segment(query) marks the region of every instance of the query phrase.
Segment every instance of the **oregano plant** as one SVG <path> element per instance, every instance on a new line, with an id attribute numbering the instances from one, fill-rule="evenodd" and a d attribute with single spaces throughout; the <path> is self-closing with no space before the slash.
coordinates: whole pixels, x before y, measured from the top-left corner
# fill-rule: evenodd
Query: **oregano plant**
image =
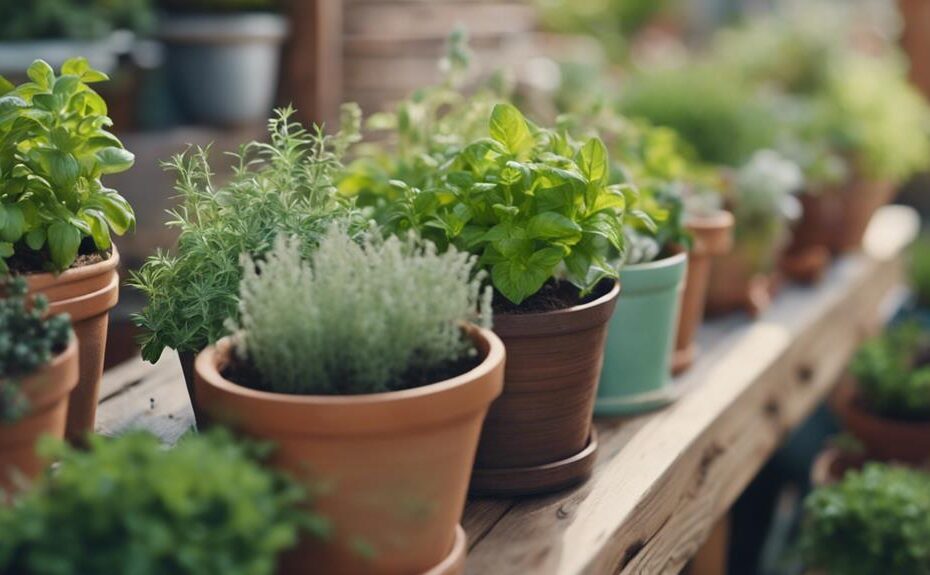
<path id="1" fill-rule="evenodd" d="M 617 270 L 609 263 L 610 250 L 624 250 L 623 227 L 628 192 L 632 190 L 631 182 L 609 183 L 609 160 L 605 144 L 596 137 L 578 143 L 564 131 L 547 130 L 532 124 L 512 104 L 500 103 L 493 108 L 488 121 L 488 136 L 471 141 L 440 168 L 434 185 L 424 189 L 413 188 L 402 182 L 394 182 L 402 192 L 397 218 L 390 224 L 400 229 L 415 228 L 441 246 L 450 244 L 479 256 L 479 266 L 490 271 L 493 286 L 506 300 L 518 305 L 537 292 L 553 277 L 565 278 L 578 287 L 582 295 L 589 294 L 602 279 L 617 276 Z"/>
<path id="2" fill-rule="evenodd" d="M 91 68 L 85 58 L 75 58 L 64 62 L 59 76 L 45 61 L 37 60 L 27 70 L 29 81 L 17 86 L 0 76 L 0 272 L 8 270 L 17 257 L 35 252 L 45 269 L 62 272 L 73 264 L 85 239 L 90 238 L 95 251 L 103 252 L 111 248 L 111 231 L 120 235 L 134 227 L 135 217 L 129 204 L 117 191 L 103 186 L 101 176 L 125 171 L 133 165 L 134 157 L 107 128 L 112 125 L 105 102 L 88 84 L 108 80 L 106 75 Z"/>

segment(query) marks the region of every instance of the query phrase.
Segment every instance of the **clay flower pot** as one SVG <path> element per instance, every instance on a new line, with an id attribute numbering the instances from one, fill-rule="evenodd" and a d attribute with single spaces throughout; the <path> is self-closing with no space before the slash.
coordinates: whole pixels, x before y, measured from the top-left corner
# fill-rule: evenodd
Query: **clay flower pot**
<path id="1" fill-rule="evenodd" d="M 772 296 L 777 288 L 777 277 L 773 270 L 780 256 L 784 244 L 781 234 L 777 237 L 766 239 L 759 238 L 743 241 L 737 237 L 733 251 L 718 257 L 712 262 L 705 313 L 709 315 L 719 315 L 743 309 L 752 316 L 760 315 L 770 305 Z"/>
<path id="2" fill-rule="evenodd" d="M 623 290 L 610 323 L 602 372 L 595 407 L 595 414 L 612 416 L 639 413 L 660 407 L 672 401 L 670 364 L 688 260 L 686 252 L 653 262 L 625 266 L 619 274 Z"/>
<path id="3" fill-rule="evenodd" d="M 875 458 L 888 461 L 898 461 L 911 464 L 920 464 L 930 460 L 930 421 L 908 421 L 888 419 L 871 413 L 864 406 L 856 390 L 854 380 L 849 376 L 836 390 L 831 399 L 831 407 L 841 421 L 844 428 L 864 445 L 868 454 Z"/>
<path id="4" fill-rule="evenodd" d="M 793 229 L 792 239 L 780 262 L 780 270 L 789 278 L 800 283 L 815 283 L 820 279 L 831 260 L 831 246 L 839 223 L 842 190 L 826 188 L 815 191 L 809 191 L 799 195 L 799 199 L 803 211 L 800 219 Z"/>
<path id="5" fill-rule="evenodd" d="M 496 315 L 494 329 L 507 347 L 507 363 L 503 395 L 492 404 L 483 428 L 472 478 L 472 491 L 485 494 L 508 495 L 550 492 L 581 482 L 590 475 L 596 454 L 596 438 L 593 433 L 592 418 L 596 390 L 602 367 L 608 325 L 620 291 L 620 284 L 615 281 L 593 301 L 562 310 L 538 313 Z"/>
<path id="6" fill-rule="evenodd" d="M 470 474 L 482 424 L 490 402 L 502 392 L 505 353 L 503 344 L 493 333 L 473 327 L 468 330 L 483 357 L 482 363 L 467 373 L 437 383 L 401 391 L 351 396 L 290 395 L 254 390 L 229 381 L 220 375 L 230 360 L 231 342 L 227 338 L 199 353 L 195 365 L 196 400 L 206 421 L 223 423 L 245 436 L 271 442 L 277 446 L 270 464 L 292 474 L 319 495 L 313 506 L 330 521 L 333 530 L 328 541 L 304 540 L 284 560 L 280 573 L 325 573 L 329 575 L 362 575 L 461 574 L 466 550 L 464 533 L 458 524 L 464 507 Z M 369 555 L 359 551 L 360 545 L 373 552 Z"/>
<path id="7" fill-rule="evenodd" d="M 857 177 L 852 180 L 842 195 L 839 204 L 838 224 L 830 241 L 830 249 L 835 254 L 841 254 L 860 249 L 863 237 L 869 222 L 877 209 L 891 201 L 896 191 L 895 185 L 887 181 L 872 181 Z"/>
<path id="8" fill-rule="evenodd" d="M 81 267 L 69 269 L 57 275 L 49 273 L 25 274 L 31 295 L 44 294 L 49 300 L 49 314 L 69 313 L 79 348 L 80 379 L 72 394 L 69 403 L 66 436 L 69 441 L 79 441 L 88 433 L 93 431 L 101 377 L 103 369 L 107 334 L 109 312 L 118 302 L 119 278 L 116 270 L 119 262 L 119 255 L 114 245 L 112 254 L 104 261 Z"/>
<path id="9" fill-rule="evenodd" d="M 811 484 L 815 487 L 822 487 L 839 482 L 848 471 L 861 469 L 867 461 L 866 456 L 849 453 L 835 446 L 824 448 L 814 459 L 811 470 Z"/>
<path id="10" fill-rule="evenodd" d="M 74 336 L 66 349 L 45 366 L 21 381 L 21 388 L 28 402 L 28 410 L 22 418 L 11 424 L 0 423 L 0 491 L 11 492 L 15 490 L 17 481 L 20 477 L 34 478 L 45 468 L 45 463 L 35 452 L 36 443 L 40 436 L 47 435 L 59 438 L 64 437 L 70 395 L 78 383 L 78 344 Z"/>
<path id="11" fill-rule="evenodd" d="M 692 235 L 693 243 L 688 256 L 688 264 L 672 363 L 673 373 L 678 374 L 686 370 L 693 362 L 697 353 L 693 338 L 704 317 L 705 305 L 713 258 L 728 253 L 732 248 L 734 218 L 730 212 L 720 210 L 712 215 L 690 216 L 685 225 Z"/>

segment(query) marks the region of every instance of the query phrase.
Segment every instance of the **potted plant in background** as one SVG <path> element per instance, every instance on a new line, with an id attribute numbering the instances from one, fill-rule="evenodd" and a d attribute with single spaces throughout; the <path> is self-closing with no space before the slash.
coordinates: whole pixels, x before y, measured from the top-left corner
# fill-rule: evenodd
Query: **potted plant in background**
<path id="1" fill-rule="evenodd" d="M 108 79 L 106 75 L 91 68 L 85 58 L 67 60 L 58 77 L 46 62 L 38 60 L 28 68 L 29 81 L 16 87 L 0 78 L 0 171 L 3 175 L 0 200 L 0 271 L 25 276 L 30 292 L 48 297 L 50 313 L 69 313 L 79 345 L 80 380 L 69 401 L 67 437 L 74 440 L 93 429 L 107 330 L 108 311 L 117 303 L 119 280 L 116 270 L 120 258 L 110 238 L 111 232 L 121 235 L 135 226 L 133 210 L 118 192 L 103 185 L 102 176 L 127 170 L 133 165 L 134 158 L 107 129 L 111 124 L 104 101 L 87 84 Z"/>
<path id="2" fill-rule="evenodd" d="M 912 470 L 870 462 L 860 471 L 849 471 L 839 483 L 818 488 L 807 497 L 804 503 L 804 517 L 800 533 L 799 548 L 804 566 L 816 573 L 855 575 L 872 575 L 885 572 L 917 575 L 930 572 L 930 499 L 930 475 Z"/>
<path id="3" fill-rule="evenodd" d="M 177 173 L 176 189 L 181 201 L 167 224 L 181 230 L 174 254 L 159 253 L 149 259 L 129 282 L 147 296 L 147 306 L 134 318 L 141 331 L 142 358 L 151 362 L 157 361 L 166 347 L 178 352 L 193 403 L 193 364 L 195 355 L 227 334 L 224 322 L 237 316 L 239 283 L 243 274 L 239 259 L 243 253 L 260 259 L 272 246 L 279 233 L 300 237 L 306 254 L 313 249 L 332 222 L 338 219 L 354 219 L 353 230 L 359 232 L 362 223 L 354 214 L 351 201 L 338 194 L 334 183 L 342 168 L 340 161 L 347 147 L 357 138 L 360 118 L 357 107 L 345 106 L 341 132 L 332 136 L 306 130 L 291 120 L 293 110 L 281 110 L 269 124 L 269 142 L 251 142 L 243 147 L 233 174 L 224 185 L 216 184 L 209 164 L 208 151 L 200 149 L 177 156 L 167 165 Z"/>
<path id="4" fill-rule="evenodd" d="M 854 357 L 849 369 L 850 377 L 835 392 L 831 404 L 847 431 L 861 441 L 870 456 L 886 460 L 897 460 L 910 463 L 922 463 L 930 458 L 930 339 L 917 324 L 903 324 L 891 328 L 884 334 L 863 345 Z"/>
<path id="5" fill-rule="evenodd" d="M 296 543 L 299 534 L 308 530 L 318 536 L 326 534 L 326 521 L 306 508 L 312 503 L 304 490 L 288 479 L 260 467 L 256 450 L 233 441 L 224 433 L 184 437 L 173 449 L 166 449 L 152 436 L 138 431 L 114 440 L 92 435 L 87 452 L 61 446 L 43 447 L 46 455 L 60 461 L 55 472 L 43 475 L 8 508 L 0 508 L 0 574 L 53 573 L 68 575 L 99 573 L 141 573 L 267 575 L 276 573 L 278 555 Z"/>
<path id="6" fill-rule="evenodd" d="M 182 110 L 193 122 L 227 126 L 240 126 L 261 122 L 268 114 L 274 104 L 282 46 L 288 34 L 288 20 L 278 12 L 280 8 L 278 0 L 158 0 L 165 14 L 158 33 L 166 47 L 166 67 L 175 96 Z"/>
<path id="7" fill-rule="evenodd" d="M 8 277 L 0 287 L 0 368 L 0 463 L 0 503 L 3 491 L 11 491 L 19 477 L 31 478 L 39 474 L 44 465 L 34 450 L 40 435 L 49 435 L 60 438 L 64 437 L 69 395 L 78 382 L 77 343 L 72 333 L 69 319 L 65 315 L 44 316 L 48 310 L 47 300 L 40 295 L 27 309 L 27 286 L 21 278 L 12 279 Z"/>
<path id="8" fill-rule="evenodd" d="M 196 400 L 202 413 L 246 435 L 279 444 L 271 462 L 320 492 L 317 509 L 332 522 L 332 539 L 324 543 L 305 540 L 284 566 L 285 573 L 304 573 L 308 567 L 332 575 L 367 573 L 461 573 L 466 547 L 460 521 L 481 426 L 490 403 L 501 393 L 504 369 L 504 346 L 494 334 L 469 322 L 489 323 L 490 290 L 482 291 L 483 275 L 472 276 L 476 258 L 452 249 L 439 254 L 431 243 L 419 243 L 416 237 L 379 239 L 373 234 L 358 245 L 338 227 L 331 230 L 308 258 L 301 258 L 299 241 L 282 239 L 262 262 L 248 261 L 241 287 L 239 331 L 198 355 L 196 366 Z"/>
<path id="9" fill-rule="evenodd" d="M 789 238 L 789 222 L 797 218 L 799 209 L 794 193 L 802 187 L 803 177 L 797 165 L 771 150 L 761 150 L 733 175 L 727 201 L 735 217 L 735 242 L 733 251 L 716 259 L 713 264 L 708 289 L 707 313 L 716 314 L 742 309 L 755 316 L 767 308 L 776 285 L 775 276 L 779 260 Z"/>
<path id="10" fill-rule="evenodd" d="M 624 192 L 630 185 L 608 185 L 609 161 L 604 143 L 595 137 L 578 143 L 566 134 L 531 125 L 513 105 L 501 103 L 493 106 L 486 135 L 453 152 L 423 190 L 396 183 L 402 189 L 388 229 L 416 229 L 442 247 L 450 244 L 478 255 L 481 267 L 489 271 L 494 290 L 495 328 L 509 351 L 503 395 L 492 406 L 481 436 L 472 483 L 474 491 L 497 494 L 530 493 L 557 490 L 585 479 L 592 469 L 597 445 L 590 419 L 602 363 L 607 324 L 619 293 L 616 270 L 607 262 L 611 250 L 623 250 Z"/>
<path id="11" fill-rule="evenodd" d="M 78 2 L 66 0 L 34 0 L 29 2 L 4 2 L 0 7 L 0 73 L 11 76 L 20 74 L 36 59 L 43 59 L 56 68 L 77 54 L 83 54 L 93 68 L 111 73 L 115 70 L 121 49 L 125 42 L 120 40 L 120 33 L 146 32 L 152 28 L 154 17 L 149 0 L 91 0 Z"/>

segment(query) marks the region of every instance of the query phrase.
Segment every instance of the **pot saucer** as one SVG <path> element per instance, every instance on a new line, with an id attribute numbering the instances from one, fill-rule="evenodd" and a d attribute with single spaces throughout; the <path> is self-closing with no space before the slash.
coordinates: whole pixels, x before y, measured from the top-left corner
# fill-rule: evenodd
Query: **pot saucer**
<path id="1" fill-rule="evenodd" d="M 461 525 L 457 525 L 454 542 L 449 554 L 438 564 L 421 575 L 461 575 L 464 571 L 465 559 L 467 551 L 467 537 Z"/>
<path id="2" fill-rule="evenodd" d="M 679 375 L 689 369 L 696 359 L 698 348 L 693 342 L 683 349 L 677 349 L 673 351 L 672 362 L 672 371 L 673 375 Z"/>
<path id="3" fill-rule="evenodd" d="M 590 437 L 585 447 L 579 452 L 560 461 L 531 467 L 490 469 L 474 469 L 471 476 L 470 493 L 478 495 L 507 496 L 544 494 L 564 489 L 585 481 L 590 475 L 596 458 L 598 443 L 596 432 L 592 426 Z"/>
<path id="4" fill-rule="evenodd" d="M 659 409 L 675 401 L 681 393 L 669 382 L 662 389 L 638 394 L 609 398 L 599 397 L 596 402 L 594 412 L 596 416 L 620 416 L 635 415 Z"/>
<path id="5" fill-rule="evenodd" d="M 813 246 L 797 253 L 784 255 L 780 263 L 781 271 L 792 280 L 801 283 L 810 284 L 819 282 L 830 262 L 831 257 L 828 248 L 821 246 Z"/>

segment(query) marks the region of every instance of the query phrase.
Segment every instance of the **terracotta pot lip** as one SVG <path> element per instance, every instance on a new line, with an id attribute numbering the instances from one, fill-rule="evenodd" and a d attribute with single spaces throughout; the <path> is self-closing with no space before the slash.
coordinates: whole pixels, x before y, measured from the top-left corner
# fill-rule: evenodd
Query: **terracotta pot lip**
<path id="1" fill-rule="evenodd" d="M 488 352 L 479 365 L 467 372 L 445 380 L 409 389 L 368 394 L 350 395 L 309 395 L 287 394 L 253 389 L 228 380 L 221 375 L 218 368 L 218 361 L 232 352 L 232 339 L 226 336 L 214 345 L 208 347 L 199 353 L 195 360 L 195 371 L 205 383 L 228 393 L 257 401 L 282 405 L 324 406 L 353 406 L 395 403 L 446 392 L 469 384 L 486 377 L 504 361 L 505 351 L 503 343 L 493 332 L 469 324 L 470 332 L 488 343 Z"/>
<path id="2" fill-rule="evenodd" d="M 733 215 L 730 211 L 723 209 L 719 209 L 710 214 L 690 214 L 686 216 L 685 225 L 693 231 L 698 232 L 709 232 L 734 227 L 735 219 Z"/>
<path id="3" fill-rule="evenodd" d="M 562 309 L 543 312 L 529 313 L 520 314 L 514 313 L 507 313 L 495 314 L 495 319 L 500 318 L 506 318 L 512 321 L 518 318 L 542 318 L 557 317 L 584 311 L 603 305 L 619 295 L 621 288 L 620 279 L 610 278 L 613 282 L 613 286 L 607 293 L 596 299 L 585 303 Z"/>
<path id="4" fill-rule="evenodd" d="M 847 382 L 839 387 L 834 398 L 835 404 L 841 410 L 861 418 L 870 420 L 885 427 L 893 427 L 912 430 L 926 428 L 930 431 L 930 419 L 924 420 L 909 420 L 892 418 L 875 413 L 859 404 L 856 400 L 863 396 L 858 389 L 856 380 L 851 375 Z"/>
<path id="5" fill-rule="evenodd" d="M 670 256 L 656 260 L 624 266 L 621 271 L 644 272 L 673 267 L 683 264 L 683 260 L 688 260 L 688 252 L 681 252 Z"/>
<path id="6" fill-rule="evenodd" d="M 75 333 L 71 330 L 69 342 L 66 348 L 45 364 L 24 377 L 20 385 L 22 391 L 30 401 L 30 409 L 43 406 L 53 399 L 69 393 L 78 384 L 78 380 L 75 376 L 72 381 L 67 381 L 62 372 L 67 370 L 66 364 L 73 362 L 77 364 L 78 342 Z M 49 374 L 57 375 L 48 387 L 36 390 L 32 389 L 35 384 Z M 54 390 L 52 394 L 48 392 Z"/>
<path id="7" fill-rule="evenodd" d="M 50 285 L 71 283 L 107 273 L 115 269 L 120 261 L 120 255 L 114 243 L 111 247 L 111 253 L 108 258 L 100 262 L 75 268 L 70 268 L 58 274 L 51 272 L 36 272 L 23 274 L 32 289 L 36 289 Z"/>

